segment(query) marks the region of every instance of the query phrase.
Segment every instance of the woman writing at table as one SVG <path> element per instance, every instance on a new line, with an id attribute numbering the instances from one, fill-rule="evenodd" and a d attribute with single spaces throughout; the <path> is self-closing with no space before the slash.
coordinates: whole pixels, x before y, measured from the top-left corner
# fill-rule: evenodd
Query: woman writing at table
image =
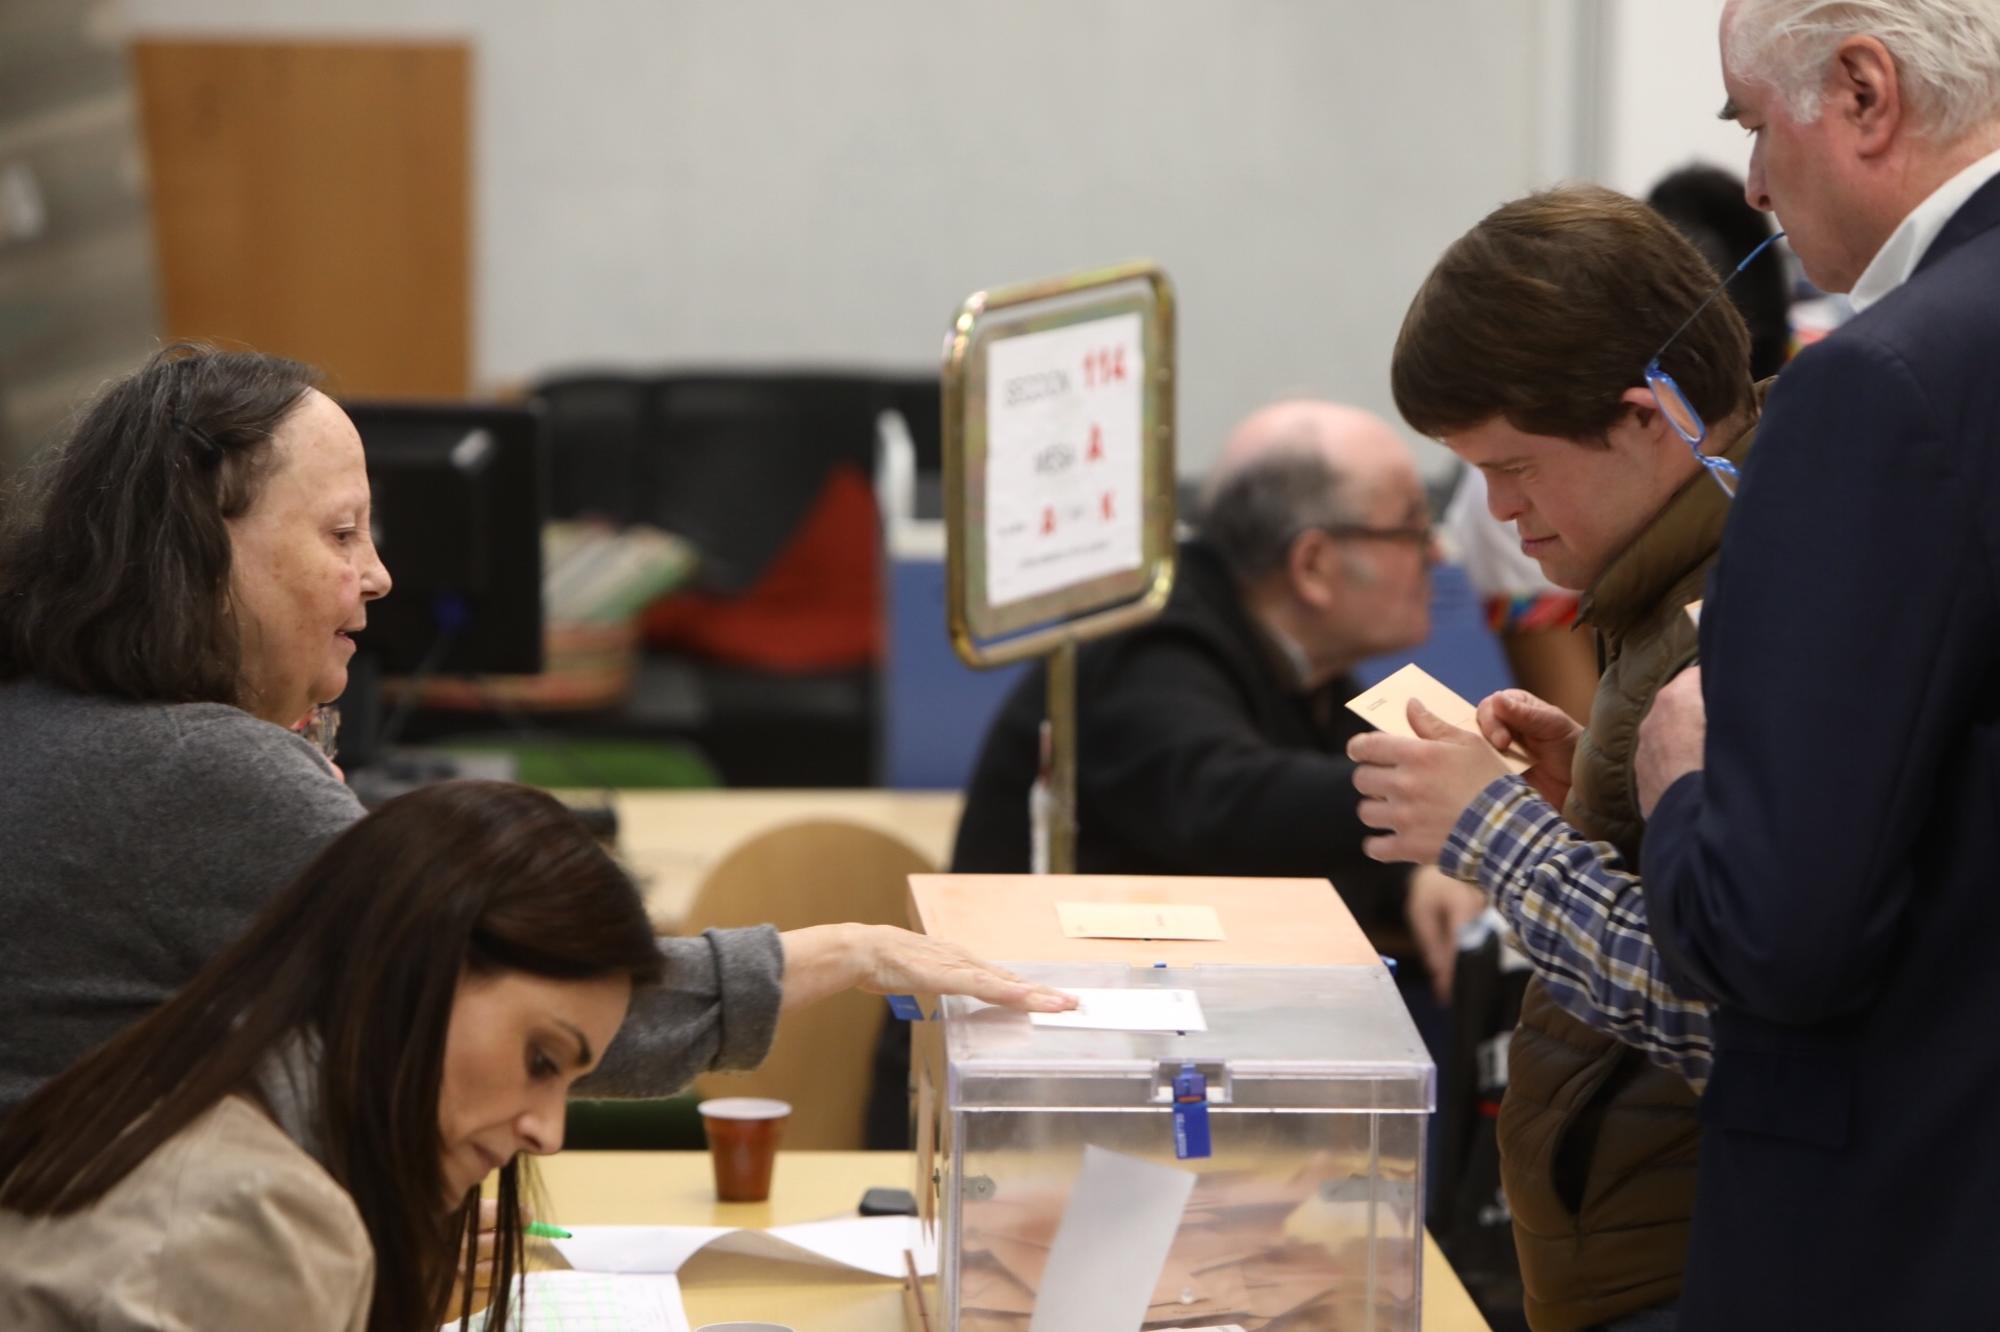
<path id="1" fill-rule="evenodd" d="M 546 794 L 506 783 L 460 782 L 428 787 L 389 803 L 339 836 L 170 1002 L 42 1088 L 0 1129 L 0 1325 L 15 1332 L 83 1326 L 113 1330 L 313 1328 L 337 1332 L 418 1332 L 467 1312 L 450 1306 L 454 1274 L 471 1267 L 481 1181 L 499 1171 L 498 1263 L 489 1326 L 503 1327 L 521 1257 L 519 1156 L 559 1149 L 568 1089 L 613 1047 L 633 996 L 668 974 L 635 888 L 571 813 Z"/>
<path id="2" fill-rule="evenodd" d="M 0 552 L 0 893 L 0 1008 L 10 1019 L 0 1050 L 0 1120 L 43 1082 L 166 1001 L 246 926 L 273 894 L 364 811 L 321 754 L 290 728 L 316 706 L 339 696 L 368 605 L 392 586 L 370 538 L 368 479 L 359 435 L 305 367 L 275 358 L 176 345 L 108 389 L 6 509 Z M 753 1067 L 767 1050 L 779 1010 L 854 986 L 968 993 L 1017 1006 L 1063 1007 L 1069 1002 L 904 930 L 838 924 L 780 934 L 766 926 L 657 941 L 667 980 L 639 994 L 614 1050 L 587 1086 L 596 1095 L 666 1095 L 705 1069 Z"/>

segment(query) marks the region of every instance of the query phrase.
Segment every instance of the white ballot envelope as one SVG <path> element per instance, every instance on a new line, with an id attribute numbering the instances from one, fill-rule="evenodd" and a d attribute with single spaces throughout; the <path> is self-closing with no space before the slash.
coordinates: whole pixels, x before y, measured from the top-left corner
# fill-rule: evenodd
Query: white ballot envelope
<path id="1" fill-rule="evenodd" d="M 1407 720 L 1407 705 L 1413 697 L 1443 721 L 1480 736 L 1475 706 L 1412 662 L 1348 702 L 1347 708 L 1385 733 L 1417 739 Z M 1519 751 L 1495 751 L 1511 772 L 1518 773 L 1532 765 Z"/>

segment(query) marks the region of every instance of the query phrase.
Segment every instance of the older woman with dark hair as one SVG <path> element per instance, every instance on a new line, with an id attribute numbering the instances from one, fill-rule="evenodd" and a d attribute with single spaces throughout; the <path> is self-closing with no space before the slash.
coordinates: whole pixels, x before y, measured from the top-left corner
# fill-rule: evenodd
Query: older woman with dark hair
<path id="1" fill-rule="evenodd" d="M 447 1308 L 455 1274 L 475 1253 L 480 1182 L 499 1171 L 499 1271 L 487 1326 L 504 1328 L 521 1257 L 519 1158 L 560 1148 L 566 1090 L 603 1056 L 636 990 L 659 981 L 662 964 L 638 892 L 571 813 L 546 794 L 509 784 L 461 782 L 428 787 L 391 802 L 335 839 L 178 997 L 38 1091 L 0 1130 L 0 1325 L 14 1332 L 86 1326 L 117 1329 L 286 1328 L 349 1332 L 427 1332 L 466 1307 Z"/>
<path id="2" fill-rule="evenodd" d="M 367 606 L 392 586 L 369 538 L 369 490 L 360 437 L 305 367 L 275 358 L 179 345 L 109 388 L 9 505 L 0 556 L 0 992 L 10 1029 L 0 1048 L 0 1118 L 77 1057 L 156 1009 L 237 936 L 281 885 L 364 811 L 321 754 L 290 728 L 315 706 L 338 697 Z M 668 1094 L 703 1069 L 752 1067 L 767 1049 L 780 1008 L 853 987 L 963 992 L 1015 1006 L 1057 1008 L 1071 1002 L 934 941 L 884 926 L 833 925 L 779 934 L 768 926 L 659 941 L 669 983 L 642 994 L 591 1088 L 609 1094 Z"/>

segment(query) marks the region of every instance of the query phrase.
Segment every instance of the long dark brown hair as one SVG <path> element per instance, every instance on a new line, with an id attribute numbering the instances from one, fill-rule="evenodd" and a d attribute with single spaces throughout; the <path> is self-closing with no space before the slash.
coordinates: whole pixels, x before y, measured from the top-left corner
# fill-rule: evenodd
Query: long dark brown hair
<path id="1" fill-rule="evenodd" d="M 313 369 L 281 358 L 176 342 L 106 390 L 82 415 L 66 440 L 33 466 L 0 511 L 0 681 L 30 676 L 76 691 L 161 703 L 240 701 L 240 639 L 227 605 L 232 554 L 226 522 L 249 511 L 268 472 L 273 434 L 319 378 Z"/>
<path id="2" fill-rule="evenodd" d="M 393 799 L 339 837 L 172 1001 L 43 1087 L 0 1126 L 0 1207 L 35 1216 L 61 1216 L 90 1206 L 189 1123 L 232 1093 L 263 1100 L 258 1077 L 301 1043 L 318 1050 L 317 1097 L 309 1118 L 327 1170 L 351 1196 L 372 1240 L 376 1272 L 369 1327 L 376 1332 L 415 1332 L 468 1313 L 477 1228 L 478 1189 L 443 1215 L 439 1096 L 448 1024 L 461 972 L 515 971 L 569 981 L 626 974 L 638 985 L 659 979 L 661 956 L 635 886 L 567 809 L 543 792 L 503 783 L 453 781 Z M 506 1327 L 514 1274 L 521 1270 L 520 1165 L 511 1161 L 500 1173 L 496 1272 L 488 1327 Z M 456 1311 L 447 1308 L 454 1269 L 465 1272 L 467 1297 Z"/>

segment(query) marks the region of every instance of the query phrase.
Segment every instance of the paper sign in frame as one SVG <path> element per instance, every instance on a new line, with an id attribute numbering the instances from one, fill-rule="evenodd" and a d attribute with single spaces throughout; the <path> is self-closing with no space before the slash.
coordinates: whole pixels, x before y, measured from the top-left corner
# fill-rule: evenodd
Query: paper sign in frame
<path id="1" fill-rule="evenodd" d="M 1156 264 L 1135 262 L 972 294 L 963 304 L 948 338 L 941 380 L 948 617 L 953 648 L 968 665 L 985 668 L 1045 655 L 1058 646 L 1118 631 L 1149 619 L 1165 605 L 1173 581 L 1176 476 L 1174 458 L 1175 302 L 1171 284 Z M 986 592 L 987 352 L 995 342 L 1128 314 L 1139 316 L 1143 354 L 1141 476 L 1142 512 L 1139 568 L 1092 578 L 995 607 Z"/>

